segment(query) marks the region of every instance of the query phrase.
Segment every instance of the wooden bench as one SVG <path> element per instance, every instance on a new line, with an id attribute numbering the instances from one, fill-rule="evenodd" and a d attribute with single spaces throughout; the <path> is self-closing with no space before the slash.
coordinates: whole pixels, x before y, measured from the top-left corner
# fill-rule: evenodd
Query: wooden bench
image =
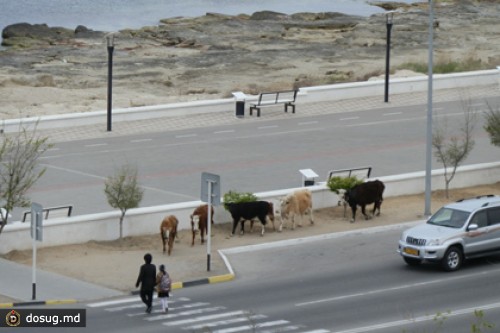
<path id="1" fill-rule="evenodd" d="M 252 103 L 251 102 L 249 112 L 251 116 L 254 109 L 257 110 L 257 117 L 260 117 L 260 109 L 263 107 L 271 106 L 279 104 L 284 104 L 284 111 L 288 112 L 289 105 L 292 109 L 292 113 L 295 113 L 295 102 L 298 90 L 285 90 L 287 91 L 270 92 L 260 93 L 258 101 L 256 103 Z"/>

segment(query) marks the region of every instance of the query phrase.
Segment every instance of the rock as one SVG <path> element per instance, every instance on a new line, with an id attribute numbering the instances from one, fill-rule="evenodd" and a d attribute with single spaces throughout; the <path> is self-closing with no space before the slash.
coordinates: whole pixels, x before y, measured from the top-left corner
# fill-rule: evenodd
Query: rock
<path id="1" fill-rule="evenodd" d="M 286 14 L 277 12 L 269 11 L 261 11 L 253 13 L 250 17 L 250 20 L 286 20 L 290 17 Z"/>

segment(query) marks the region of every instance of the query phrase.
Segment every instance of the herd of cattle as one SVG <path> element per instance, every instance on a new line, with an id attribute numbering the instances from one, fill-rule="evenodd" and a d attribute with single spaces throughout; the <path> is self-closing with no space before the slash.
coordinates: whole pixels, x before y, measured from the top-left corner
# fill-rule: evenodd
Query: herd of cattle
<path id="1" fill-rule="evenodd" d="M 226 203 L 226 207 L 229 211 L 233 220 L 232 229 L 231 233 L 233 236 L 239 223 L 240 225 L 240 233 L 244 234 L 244 223 L 250 220 L 250 230 L 253 230 L 254 219 L 258 219 L 261 223 L 261 234 L 263 237 L 265 230 L 265 225 L 270 221 L 275 231 L 275 213 L 279 213 L 280 223 L 278 231 L 282 231 L 284 220 L 291 221 L 291 228 L 295 230 L 295 220 L 298 215 L 300 218 L 299 227 L 304 216 L 309 215 L 310 225 L 314 224 L 312 198 L 311 192 L 307 189 L 302 189 L 289 194 L 280 200 L 280 210 L 275 212 L 273 202 L 263 201 L 233 203 Z M 385 185 L 378 180 L 364 182 L 348 190 L 343 190 L 339 192 L 339 201 L 337 205 L 350 206 L 352 213 L 351 223 L 355 221 L 357 207 L 359 204 L 362 213 L 366 219 L 372 218 L 365 211 L 366 205 L 374 203 L 372 215 L 380 215 L 380 211 Z M 203 244 L 208 231 L 208 205 L 204 204 L 197 207 L 190 216 L 191 221 L 192 237 L 191 246 L 194 246 L 196 233 L 199 231 L 201 239 L 201 244 Z M 178 219 L 173 215 L 169 215 L 164 218 L 161 224 L 160 229 L 161 238 L 163 243 L 163 252 L 167 252 L 166 248 L 168 244 L 168 255 L 171 254 L 175 238 L 177 235 Z M 213 223 L 214 210 L 212 205 L 211 209 L 210 220 Z"/>

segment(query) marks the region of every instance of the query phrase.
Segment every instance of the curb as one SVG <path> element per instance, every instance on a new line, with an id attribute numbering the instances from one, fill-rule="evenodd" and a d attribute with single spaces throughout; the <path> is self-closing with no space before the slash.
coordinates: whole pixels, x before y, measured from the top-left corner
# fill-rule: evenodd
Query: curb
<path id="1" fill-rule="evenodd" d="M 47 305 L 51 305 L 68 304 L 72 304 L 77 303 L 77 299 L 68 299 L 64 300 L 56 300 L 36 301 L 20 302 L 4 303 L 0 303 L 0 308 L 5 308 L 20 307 L 26 306 Z"/>
<path id="2" fill-rule="evenodd" d="M 183 282 L 176 282 L 172 283 L 172 290 L 190 287 L 207 284 L 209 284 L 225 282 L 233 280 L 236 276 L 233 274 L 224 274 L 226 275 L 221 275 L 194 280 Z M 136 290 L 129 292 L 133 295 L 137 295 L 141 292 L 137 290 Z"/>

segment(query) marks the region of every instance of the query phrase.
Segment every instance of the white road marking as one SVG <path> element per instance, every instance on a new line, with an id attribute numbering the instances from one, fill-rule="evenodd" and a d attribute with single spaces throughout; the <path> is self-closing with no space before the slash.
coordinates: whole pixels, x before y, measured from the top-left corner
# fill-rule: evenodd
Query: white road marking
<path id="1" fill-rule="evenodd" d="M 468 274 L 454 277 L 449 277 L 411 284 L 407 284 L 393 287 L 389 288 L 372 290 L 364 292 L 357 293 L 322 299 L 306 302 L 298 303 L 294 306 L 304 306 L 311 305 L 328 302 L 333 302 L 346 299 L 366 296 L 406 289 L 409 288 L 420 287 L 429 285 L 434 284 L 445 283 L 447 284 L 453 281 L 470 278 L 477 278 L 478 275 L 490 274 L 492 270 L 488 271 L 476 272 L 472 274 Z M 500 269 L 496 269 L 495 271 Z"/>
<path id="2" fill-rule="evenodd" d="M 253 331 L 260 331 L 259 328 L 267 327 L 271 327 L 286 324 L 290 323 L 289 322 L 285 320 L 276 320 L 278 321 L 266 322 L 260 323 L 252 325 L 245 325 L 237 327 L 230 328 L 217 330 L 212 331 L 212 333 L 231 333 L 250 330 Z"/>
<path id="3" fill-rule="evenodd" d="M 356 116 L 356 117 L 341 118 L 339 119 L 340 121 L 353 120 L 359 119 L 360 118 Z"/>
<path id="4" fill-rule="evenodd" d="M 150 137 L 149 139 L 147 138 L 143 139 L 140 139 L 132 140 L 129 142 L 134 143 L 139 143 L 152 141 L 152 140 Z"/>
<path id="5" fill-rule="evenodd" d="M 391 113 L 384 113 L 383 116 L 388 116 L 399 115 L 403 113 L 401 112 L 393 112 Z"/>
<path id="6" fill-rule="evenodd" d="M 139 300 L 138 296 L 133 296 L 135 297 L 131 297 L 117 300 L 110 301 L 106 301 L 94 303 L 87 304 L 87 306 L 92 308 L 95 307 L 104 307 L 112 305 L 128 303 L 132 302 L 136 302 Z"/>
<path id="7" fill-rule="evenodd" d="M 217 319 L 228 317 L 243 315 L 247 315 L 250 313 L 249 312 L 239 310 L 241 311 L 236 311 L 228 312 L 220 314 L 213 315 L 209 315 L 186 319 L 174 321 L 171 321 L 163 323 L 163 325 L 170 326 L 174 326 L 203 321 Z"/>
<path id="8" fill-rule="evenodd" d="M 236 131 L 234 130 L 226 130 L 222 131 L 217 131 L 213 133 L 215 134 L 219 134 L 232 133 Z"/>
<path id="9" fill-rule="evenodd" d="M 184 138 L 195 137 L 198 135 L 195 133 L 193 134 L 177 135 L 176 134 L 175 138 Z"/>
<path id="10" fill-rule="evenodd" d="M 260 130 L 267 129 L 275 128 L 279 127 L 276 125 L 271 125 L 267 126 L 263 126 L 257 128 Z"/>
<path id="11" fill-rule="evenodd" d="M 251 315 L 253 316 L 244 317 L 240 317 L 232 319 L 222 320 L 211 322 L 198 324 L 190 326 L 184 327 L 183 328 L 183 329 L 188 330 L 193 330 L 200 329 L 206 327 L 213 327 L 239 323 L 252 320 L 264 319 L 267 317 L 264 315 Z"/>
<path id="12" fill-rule="evenodd" d="M 309 121 L 305 122 L 299 122 L 298 124 L 299 126 L 306 125 L 316 124 L 319 122 L 317 121 Z"/>
<path id="13" fill-rule="evenodd" d="M 171 306 L 174 305 L 175 301 L 169 301 L 169 305 L 170 305 L 169 309 L 179 311 L 183 309 L 205 306 L 209 305 L 209 303 L 197 302 L 199 303 L 186 304 L 182 306 L 179 307 Z M 143 311 L 138 313 L 132 313 L 126 315 L 130 317 L 142 316 L 146 316 L 147 314 Z M 158 309 L 153 311 L 154 314 L 160 314 L 163 316 L 166 314 L 160 309 Z M 133 308 L 131 307 L 137 308 L 139 307 L 144 308 L 144 303 L 143 305 L 142 303 L 137 306 L 131 306 L 128 308 Z M 159 302 L 154 302 L 153 306 L 161 304 Z M 107 311 L 111 311 L 111 310 L 106 309 Z M 113 310 L 113 311 L 117 311 L 118 310 Z"/>
<path id="14" fill-rule="evenodd" d="M 95 144 L 90 144 L 83 146 L 89 148 L 95 147 L 99 147 L 108 145 L 108 143 L 97 143 Z"/>
<path id="15" fill-rule="evenodd" d="M 279 327 L 278 329 L 268 330 L 259 330 L 259 333 L 273 333 L 280 332 L 278 333 L 285 332 L 301 329 L 300 328 L 299 326 L 298 326 L 287 326 L 283 327 Z M 330 332 L 327 330 L 323 332 Z M 305 332 L 300 332 L 303 333 L 307 333 Z M 315 331 L 310 331 L 313 332 Z"/>
<path id="16" fill-rule="evenodd" d="M 150 321 L 154 321 L 173 318 L 183 316 L 202 314 L 208 312 L 212 312 L 222 310 L 226 308 L 219 306 L 218 307 L 206 308 L 195 310 L 177 312 L 170 314 L 164 314 L 160 316 L 157 316 L 148 318 L 144 318 L 144 320 Z"/>
<path id="17" fill-rule="evenodd" d="M 388 328 L 393 327 L 420 322 L 429 321 L 434 321 L 437 315 L 426 315 L 419 317 L 390 322 L 367 326 L 350 329 L 341 331 L 336 331 L 331 333 L 357 333 L 370 332 Z M 445 314 L 448 318 L 450 317 L 464 315 L 470 315 L 476 311 L 500 308 L 500 302 L 491 304 L 462 309 L 455 310 Z"/>

